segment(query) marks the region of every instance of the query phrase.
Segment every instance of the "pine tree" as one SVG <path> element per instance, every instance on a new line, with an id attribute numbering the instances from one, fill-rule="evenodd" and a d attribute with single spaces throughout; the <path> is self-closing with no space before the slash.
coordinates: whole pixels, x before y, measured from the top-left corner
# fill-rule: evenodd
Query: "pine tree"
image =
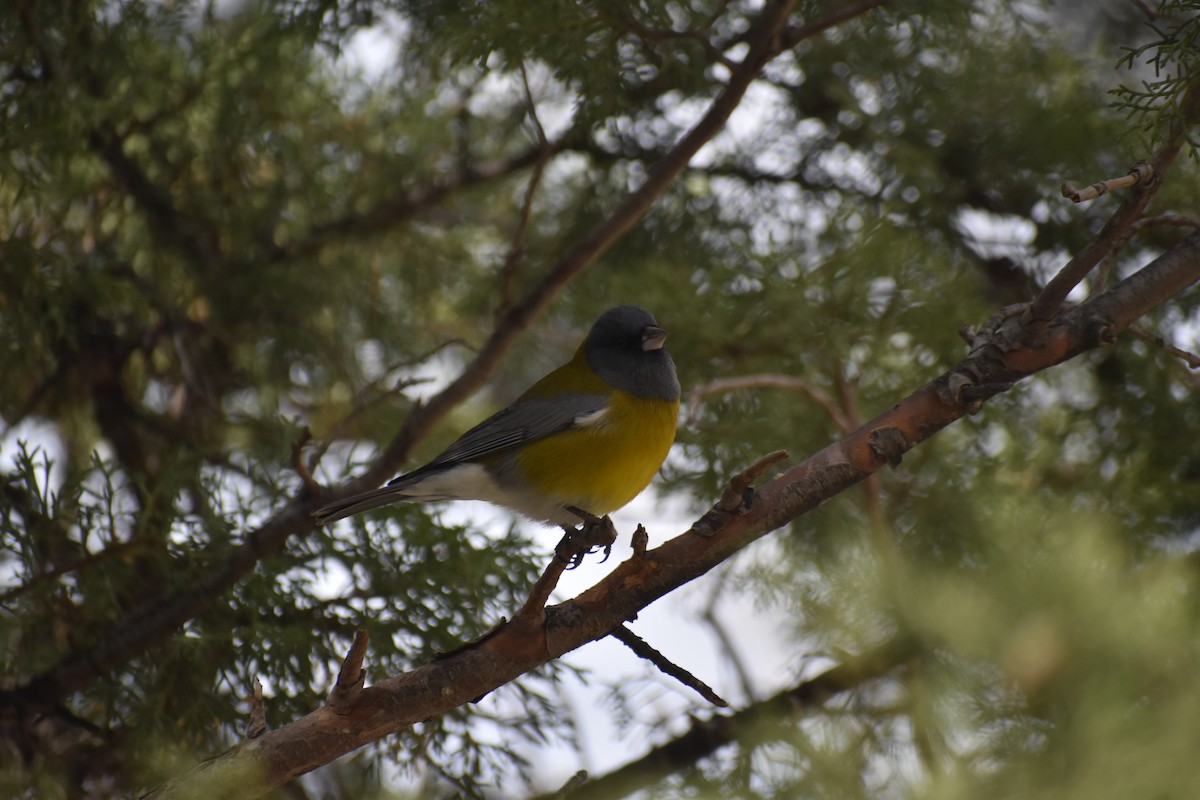
<path id="1" fill-rule="evenodd" d="M 0 792 L 20 797 L 197 796 L 521 796 L 558 788 L 586 761 L 568 694 L 580 680 L 607 686 L 625 767 L 567 785 L 569 797 L 1111 797 L 1195 796 L 1200 783 L 1191 752 L 1200 712 L 1195 533 L 1200 510 L 1198 386 L 1200 174 L 1195 163 L 1200 4 L 1123 2 L 452 2 L 15 2 L 0 11 L 4 123 L 0 127 L 0 470 Z M 621 301 L 651 308 L 667 329 L 686 395 L 678 442 L 654 496 L 686 508 L 691 534 L 645 519 L 655 537 L 648 555 L 622 529 L 612 576 L 591 572 L 583 596 L 528 599 L 562 571 L 533 524 L 439 506 L 394 506 L 321 529 L 308 516 L 334 494 L 370 487 L 423 460 L 568 356 L 599 311 Z M 682 617 L 693 603 L 726 662 L 714 676 L 674 652 L 681 676 L 628 619 L 660 596 Z M 584 668 L 589 641 L 612 636 L 654 661 L 604 672 Z M 737 625 L 776 632 L 749 645 L 727 628 Z M 579 763 L 545 764 L 547 748 L 579 754 Z M 764 679 L 759 660 L 788 666 Z"/>

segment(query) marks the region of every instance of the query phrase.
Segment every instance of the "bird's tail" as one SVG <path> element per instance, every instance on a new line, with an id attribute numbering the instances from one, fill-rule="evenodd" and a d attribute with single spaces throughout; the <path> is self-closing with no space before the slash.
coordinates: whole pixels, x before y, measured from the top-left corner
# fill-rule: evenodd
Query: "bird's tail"
<path id="1" fill-rule="evenodd" d="M 445 495 L 433 494 L 417 491 L 416 481 L 403 480 L 372 490 L 354 495 L 335 501 L 312 512 L 312 516 L 318 526 L 324 525 L 361 512 L 397 502 L 426 502 L 447 499 Z"/>

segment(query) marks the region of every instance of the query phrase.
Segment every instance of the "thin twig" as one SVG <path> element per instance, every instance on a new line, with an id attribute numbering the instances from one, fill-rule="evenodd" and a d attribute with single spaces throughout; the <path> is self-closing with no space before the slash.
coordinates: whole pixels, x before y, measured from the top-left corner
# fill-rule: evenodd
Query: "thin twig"
<path id="1" fill-rule="evenodd" d="M 793 47 L 802 41 L 876 9 L 889 4 L 892 0 L 867 0 L 856 4 L 845 6 L 826 17 L 800 25 L 787 28 L 781 35 L 781 47 L 786 50 Z"/>
<path id="2" fill-rule="evenodd" d="M 1128 328 L 1129 332 L 1139 338 L 1152 344 L 1170 354 L 1179 358 L 1187 364 L 1190 369 L 1195 370 L 1200 369 L 1200 356 L 1178 347 L 1167 341 L 1162 337 L 1147 331 L 1137 325 L 1133 325 Z"/>
<path id="3" fill-rule="evenodd" d="M 329 431 L 313 448 L 307 463 L 309 471 L 313 471 L 335 440 L 339 439 L 352 422 L 364 413 L 380 403 L 402 394 L 405 390 L 432 381 L 431 377 L 416 377 L 400 380 L 390 387 L 381 390 L 377 389 L 389 380 L 398 370 L 409 369 L 435 356 L 449 347 L 458 346 L 470 349 L 470 345 L 465 340 L 455 337 L 442 342 L 413 357 L 388 366 L 379 377 L 366 384 L 357 393 L 349 410 L 330 427 Z"/>
<path id="4" fill-rule="evenodd" d="M 457 789 L 458 797 L 470 800 L 486 800 L 485 796 L 481 794 L 477 788 L 457 776 L 451 774 L 445 767 L 427 756 L 422 760 L 443 779 Z"/>
<path id="5" fill-rule="evenodd" d="M 1076 204 L 1097 198 L 1112 190 L 1130 187 L 1142 184 L 1147 184 L 1155 179 L 1155 173 L 1147 162 L 1139 162 L 1125 175 L 1118 178 L 1102 180 L 1082 189 L 1077 189 L 1070 181 L 1064 181 L 1061 186 L 1061 194 Z"/>
<path id="6" fill-rule="evenodd" d="M 528 597 L 522 607 L 514 616 L 513 622 L 522 622 L 540 625 L 544 619 L 546 604 L 562 575 L 571 562 L 561 557 L 556 554 L 552 559 L 532 588 Z"/>
<path id="7" fill-rule="evenodd" d="M 709 686 L 685 669 L 675 664 L 625 626 L 621 625 L 609 634 L 627 646 L 638 656 L 649 661 L 665 674 L 675 679 L 694 690 L 711 703 L 722 708 L 728 707 L 728 703 L 717 695 Z"/>
<path id="8" fill-rule="evenodd" d="M 567 509 L 581 517 L 582 524 L 577 530 L 566 530 L 555 550 L 555 555 L 534 585 L 521 609 L 514 615 L 513 624 L 540 626 L 545 619 L 545 606 L 565 570 L 575 568 L 586 555 L 598 547 L 603 547 L 607 556 L 617 535 L 615 527 L 608 516 L 597 517 L 572 507 Z"/>

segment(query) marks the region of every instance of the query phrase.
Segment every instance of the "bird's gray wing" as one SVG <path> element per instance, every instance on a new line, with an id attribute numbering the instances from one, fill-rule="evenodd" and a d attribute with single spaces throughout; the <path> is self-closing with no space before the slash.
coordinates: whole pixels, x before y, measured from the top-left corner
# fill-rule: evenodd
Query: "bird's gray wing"
<path id="1" fill-rule="evenodd" d="M 568 393 L 545 399 L 535 398 L 522 400 L 498 412 L 469 430 L 429 463 L 416 471 L 395 479 L 389 485 L 403 481 L 407 482 L 418 474 L 438 470 L 455 463 L 466 461 L 501 452 L 596 419 L 596 415 L 606 409 L 608 395 L 593 393 Z"/>

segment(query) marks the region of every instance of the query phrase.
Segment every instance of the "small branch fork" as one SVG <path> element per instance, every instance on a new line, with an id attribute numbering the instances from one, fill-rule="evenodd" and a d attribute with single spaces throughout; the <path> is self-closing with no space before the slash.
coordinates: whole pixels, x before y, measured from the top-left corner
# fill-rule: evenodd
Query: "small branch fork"
<path id="1" fill-rule="evenodd" d="M 721 497 L 708 512 L 691 526 L 688 532 L 704 537 L 721 527 L 729 517 L 745 513 L 749 510 L 753 502 L 753 493 L 752 484 L 771 467 L 789 458 L 789 452 L 782 450 L 778 450 L 767 454 L 731 478 Z"/>

